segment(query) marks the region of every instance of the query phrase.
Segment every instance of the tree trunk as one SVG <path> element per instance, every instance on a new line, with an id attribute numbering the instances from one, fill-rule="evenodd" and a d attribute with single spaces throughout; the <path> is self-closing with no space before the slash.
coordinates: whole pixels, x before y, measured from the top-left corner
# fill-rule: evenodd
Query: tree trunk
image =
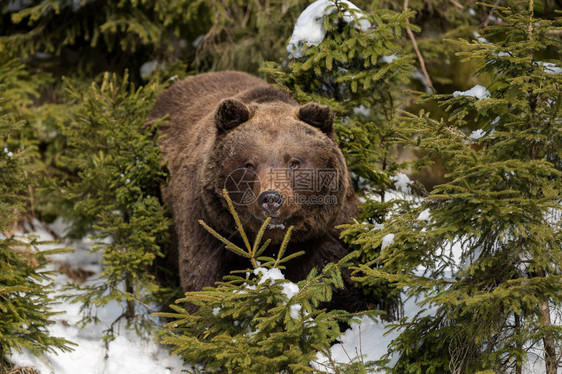
<path id="1" fill-rule="evenodd" d="M 127 320 L 129 323 L 134 319 L 135 315 L 135 304 L 134 300 L 130 299 L 126 301 L 126 307 L 125 316 Z M 127 275 L 125 279 L 125 291 L 133 296 L 134 294 L 133 282 L 130 275 Z"/>
<path id="2" fill-rule="evenodd" d="M 543 338 L 545 356 L 546 374 L 557 374 L 557 367 L 556 346 L 554 338 L 551 333 L 547 333 Z M 550 308 L 547 300 L 540 304 L 540 317 L 541 323 L 543 327 L 551 327 Z"/>
<path id="3" fill-rule="evenodd" d="M 514 316 L 515 320 L 516 332 L 518 334 L 520 333 L 520 329 L 521 323 L 519 314 L 515 313 Z M 515 373 L 518 374 L 522 374 L 522 360 L 518 357 L 516 361 Z M 522 351 L 522 345 L 521 343 L 517 343 L 517 348 Z"/>
<path id="4" fill-rule="evenodd" d="M 546 369 L 546 374 L 557 374 L 557 368 L 558 364 L 556 354 L 556 343 L 554 338 L 551 333 L 546 333 L 543 338 L 544 350 L 545 363 Z M 552 326 L 550 314 L 550 308 L 547 300 L 544 301 L 539 304 L 539 319 L 541 324 L 543 328 L 548 328 Z M 537 274 L 540 277 L 545 277 L 546 275 L 545 271 L 541 269 Z"/>

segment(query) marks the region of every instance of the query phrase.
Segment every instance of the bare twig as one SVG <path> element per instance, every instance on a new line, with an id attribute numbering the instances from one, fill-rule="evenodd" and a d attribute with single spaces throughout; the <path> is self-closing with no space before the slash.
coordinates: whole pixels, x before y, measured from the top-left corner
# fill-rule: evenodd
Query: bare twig
<path id="1" fill-rule="evenodd" d="M 450 0 L 451 3 L 458 8 L 462 10 L 464 10 L 465 7 L 461 4 L 455 0 Z"/>
<path id="2" fill-rule="evenodd" d="M 426 69 L 424 60 L 418 47 L 417 44 L 415 37 L 412 31 L 408 28 L 407 27 L 406 31 L 412 43 L 418 59 L 419 60 L 421 69 L 427 84 L 429 87 L 433 87 L 432 82 Z M 408 11 L 408 0 L 404 0 L 404 11 Z M 408 19 L 407 18 L 406 23 L 410 23 Z"/>
<path id="3" fill-rule="evenodd" d="M 248 23 L 250 18 L 251 12 L 252 3 L 248 3 L 244 17 L 243 21 L 242 22 L 242 27 L 245 28 L 247 27 Z"/>
<path id="4" fill-rule="evenodd" d="M 497 6 L 499 4 L 500 0 L 496 0 L 493 7 L 492 7 L 485 20 L 481 27 L 487 27 L 490 21 L 494 11 L 494 7 Z"/>
<path id="5" fill-rule="evenodd" d="M 533 40 L 533 8 L 534 4 L 533 0 L 532 0 L 530 1 L 529 2 L 529 25 L 528 29 L 529 33 L 529 39 L 532 40 Z"/>

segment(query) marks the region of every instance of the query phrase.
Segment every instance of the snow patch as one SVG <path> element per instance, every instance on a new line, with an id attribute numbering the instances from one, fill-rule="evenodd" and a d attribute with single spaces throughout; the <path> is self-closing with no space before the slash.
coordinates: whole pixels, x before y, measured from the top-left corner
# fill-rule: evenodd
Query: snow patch
<path id="1" fill-rule="evenodd" d="M 388 56 L 386 55 L 382 56 L 379 60 L 380 62 L 389 64 L 391 63 L 398 58 L 396 54 L 395 53 L 393 54 Z"/>
<path id="2" fill-rule="evenodd" d="M 497 23 L 501 23 L 503 22 L 502 18 L 494 16 L 492 13 L 489 17 L 489 20 L 492 22 Z"/>
<path id="3" fill-rule="evenodd" d="M 390 179 L 394 181 L 394 185 L 396 190 L 400 190 L 404 193 L 406 194 L 410 194 L 411 190 L 410 185 L 414 183 L 408 177 L 408 176 L 402 173 L 397 173 L 396 175 L 391 177 L 392 178 Z"/>
<path id="4" fill-rule="evenodd" d="M 423 74 L 419 69 L 411 74 L 411 77 L 419 81 L 423 84 L 425 92 L 428 93 L 432 93 L 432 88 L 428 85 L 424 75 Z"/>
<path id="5" fill-rule="evenodd" d="M 475 140 L 477 140 L 481 138 L 485 135 L 485 131 L 481 129 L 478 129 L 474 131 L 468 136 L 472 139 Z"/>
<path id="6" fill-rule="evenodd" d="M 142 79 L 146 81 L 150 79 L 150 78 L 158 68 L 159 66 L 159 62 L 155 60 L 151 60 L 153 61 L 148 61 L 142 64 L 139 70 L 140 70 L 140 74 Z"/>
<path id="7" fill-rule="evenodd" d="M 254 269 L 254 273 L 256 276 L 261 274 L 261 277 L 257 285 L 262 284 L 268 280 L 272 280 L 272 281 L 285 279 L 285 278 L 280 269 L 276 268 L 269 269 L 261 267 L 257 267 L 259 268 Z"/>
<path id="8" fill-rule="evenodd" d="M 430 219 L 430 209 L 428 208 L 423 211 L 418 215 L 417 220 L 422 221 L 429 221 Z"/>
<path id="9" fill-rule="evenodd" d="M 290 299 L 297 294 L 300 290 L 298 286 L 294 283 L 290 282 L 287 282 L 282 284 L 283 290 L 282 288 L 282 292 L 286 295 L 288 299 Z"/>
<path id="10" fill-rule="evenodd" d="M 259 268 L 254 269 L 254 275 L 262 275 L 257 285 L 265 283 L 268 279 L 274 282 L 277 280 L 284 280 L 285 278 L 280 269 L 276 268 L 268 269 L 261 267 L 257 267 Z M 297 284 L 288 281 L 280 284 L 282 287 L 282 292 L 289 300 L 298 293 L 300 289 Z"/>
<path id="11" fill-rule="evenodd" d="M 303 307 L 299 304 L 295 304 L 290 306 L 290 312 L 291 318 L 296 319 L 300 318 L 299 317 L 299 314 L 302 308 Z"/>
<path id="12" fill-rule="evenodd" d="M 462 96 L 474 97 L 478 99 L 489 98 L 490 96 L 490 92 L 484 87 L 480 85 L 475 86 L 469 90 L 465 91 L 457 91 L 453 92 L 453 96 L 455 97 Z"/>
<path id="13" fill-rule="evenodd" d="M 360 106 L 356 107 L 353 109 L 353 113 L 356 115 L 361 115 L 365 117 L 368 117 L 371 113 L 371 108 L 366 107 L 365 105 L 361 104 Z"/>
<path id="14" fill-rule="evenodd" d="M 325 37 L 326 31 L 323 25 L 323 18 L 331 14 L 336 10 L 334 1 L 330 0 L 318 0 L 307 7 L 300 15 L 296 22 L 294 30 L 289 42 L 287 49 L 290 58 L 300 58 L 304 56 L 303 48 L 305 45 L 309 47 L 319 45 Z M 346 23 L 357 22 L 356 27 L 365 33 L 371 26 L 370 22 L 366 19 L 361 17 L 361 13 L 353 15 L 348 11 L 346 11 L 343 18 Z M 342 0 L 341 3 L 345 3 L 349 9 L 360 11 L 360 9 L 352 3 L 346 0 Z"/>
<path id="15" fill-rule="evenodd" d="M 198 48 L 204 40 L 206 36 L 207 35 L 200 35 L 193 41 L 192 45 L 194 48 Z"/>
<path id="16" fill-rule="evenodd" d="M 512 56 L 511 52 L 505 52 L 501 51 L 503 52 L 494 53 L 495 56 L 500 57 L 512 57 Z"/>
<path id="17" fill-rule="evenodd" d="M 379 320 L 375 320 L 367 316 L 362 316 L 360 322 L 351 326 L 340 339 L 341 343 L 332 347 L 331 351 L 335 362 L 349 362 L 349 353 L 358 352 L 366 355 L 365 362 L 379 360 L 387 353 L 387 347 L 398 335 L 396 331 L 386 333 L 387 323 L 384 323 Z"/>
<path id="18" fill-rule="evenodd" d="M 473 35 L 476 40 L 480 43 L 485 44 L 489 44 L 490 42 L 479 34 L 478 32 L 473 32 Z"/>
<path id="19" fill-rule="evenodd" d="M 165 346 L 156 343 L 154 337 L 149 335 L 139 336 L 132 328 L 128 329 L 123 321 L 115 324 L 115 340 L 109 342 L 107 348 L 103 340 L 104 330 L 108 329 L 122 312 L 122 306 L 115 302 L 109 303 L 103 307 L 99 307 L 94 311 L 100 322 L 96 324 L 89 324 L 80 329 L 77 324 L 83 317 L 80 303 L 72 304 L 68 301 L 61 301 L 53 306 L 53 311 L 61 313 L 53 317 L 54 323 L 47 328 L 52 336 L 65 338 L 77 344 L 71 352 L 46 353 L 37 357 L 26 350 L 10 352 L 9 358 L 15 365 L 23 367 L 29 366 L 33 367 L 43 374 L 55 373 L 60 374 L 90 374 L 111 373 L 163 374 L 178 373 L 186 368 L 181 358 L 171 354 Z M 66 243 L 41 245 L 40 250 L 69 246 L 75 249 L 75 253 L 65 253 L 49 256 L 52 261 L 45 270 L 57 270 L 57 263 L 65 263 L 100 273 L 103 259 L 100 252 L 91 254 L 90 250 L 95 241 L 88 238 L 79 241 L 70 241 Z M 52 241 L 56 238 L 37 221 L 31 224 L 32 234 L 38 237 L 38 241 Z M 69 293 L 62 289 L 71 281 L 65 274 L 59 273 L 53 280 L 54 297 Z M 51 231 L 61 235 L 69 226 L 62 219 L 58 219 L 48 227 Z M 104 277 L 94 276 L 85 282 L 86 285 L 104 282 Z"/>
<path id="20" fill-rule="evenodd" d="M 378 223 L 376 222 L 372 224 L 372 228 L 369 230 L 372 231 L 376 231 L 384 229 L 384 224 L 382 223 Z M 365 231 L 369 231 L 367 227 L 367 230 Z"/>
<path id="21" fill-rule="evenodd" d="M 394 239 L 395 235 L 391 233 L 386 235 L 382 238 L 381 249 L 384 249 L 394 243 Z"/>
<path id="22" fill-rule="evenodd" d="M 538 62 L 533 63 L 542 67 L 545 73 L 550 74 L 561 74 L 562 72 L 562 68 L 557 65 L 553 63 L 541 61 L 536 61 Z"/>

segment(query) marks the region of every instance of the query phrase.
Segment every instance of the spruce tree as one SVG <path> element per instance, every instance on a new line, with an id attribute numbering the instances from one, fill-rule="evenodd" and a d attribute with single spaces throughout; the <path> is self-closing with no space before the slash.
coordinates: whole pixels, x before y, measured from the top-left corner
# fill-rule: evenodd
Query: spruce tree
<path id="1" fill-rule="evenodd" d="M 323 309 L 320 304 L 331 301 L 333 287 L 344 287 L 340 269 L 349 265 L 354 254 L 350 254 L 335 264 L 329 264 L 320 271 L 313 270 L 305 279 L 296 284 L 284 279 L 282 271 L 286 262 L 303 254 L 299 252 L 284 256 L 285 249 L 290 239 L 292 227 L 288 229 L 275 258 L 263 256 L 271 240 L 262 243 L 262 236 L 269 222 L 268 217 L 252 243 L 245 231 L 225 190 L 225 196 L 245 246 L 239 247 L 225 238 L 201 221 L 200 222 L 208 231 L 225 244 L 225 248 L 249 260 L 250 268 L 234 271 L 215 286 L 196 292 L 187 292 L 184 298 L 175 301 L 178 305 L 170 306 L 176 313 L 160 313 L 156 315 L 173 320 L 166 325 L 162 343 L 169 345 L 188 362 L 203 365 L 204 372 L 255 373 L 326 373 L 322 365 L 311 366 L 318 361 L 320 353 L 330 357 L 330 345 L 341 335 L 338 322 L 352 320 L 353 315 L 344 311 Z M 365 373 L 366 367 L 361 361 L 355 360 L 349 364 L 330 363 L 328 369 L 341 373 Z"/>
<path id="2" fill-rule="evenodd" d="M 364 225 L 349 225 L 345 233 L 369 252 L 387 243 L 369 266 L 360 266 L 360 280 L 369 284 L 383 280 L 402 288 L 407 296 L 418 298 L 420 306 L 432 310 L 404 320 L 395 327 L 402 331 L 389 350 L 398 358 L 391 371 L 396 373 L 423 372 L 471 373 L 480 371 L 521 373 L 530 352 L 538 351 L 545 360 L 547 373 L 554 374 L 560 365 L 559 357 L 562 326 L 552 324 L 553 311 L 562 307 L 562 273 L 560 267 L 562 256 L 561 204 L 562 156 L 561 117 L 562 67 L 560 63 L 561 39 L 555 31 L 561 27 L 561 18 L 553 20 L 538 19 L 533 16 L 533 0 L 523 6 L 515 1 L 508 7 L 493 7 L 504 23 L 480 30 L 485 39 L 476 41 L 458 40 L 458 44 L 468 51 L 461 56 L 478 64 L 477 74 L 486 87 L 476 85 L 472 90 L 444 95 L 420 94 L 422 102 L 437 102 L 447 114 L 447 118 L 435 119 L 422 110 L 418 115 L 403 113 L 410 126 L 407 139 L 427 156 L 419 161 L 419 167 L 438 157 L 444 160 L 447 182 L 435 187 L 426 200 L 406 212 L 396 212 L 383 226 L 367 232 Z M 545 60 L 547 55 L 555 56 L 553 60 Z"/>
<path id="3" fill-rule="evenodd" d="M 28 349 L 35 354 L 71 350 L 72 343 L 65 339 L 51 336 L 47 327 L 55 322 L 51 319 L 57 314 L 51 310 L 54 303 L 51 284 L 53 272 L 45 270 L 48 255 L 60 252 L 60 250 L 40 251 L 41 243 L 31 237 L 15 236 L 14 227 L 26 208 L 28 186 L 32 180 L 28 162 L 34 149 L 26 142 L 21 142 L 23 122 L 16 120 L 14 115 L 7 114 L 4 110 L 9 106 L 6 100 L 0 99 L 0 272 L 0 373 L 10 367 L 8 356 L 14 350 Z"/>
<path id="4" fill-rule="evenodd" d="M 156 130 L 161 121 L 146 124 L 146 118 L 162 85 L 154 81 L 139 89 L 129 82 L 127 74 L 121 78 L 114 74 L 105 74 L 100 84 L 94 83 L 85 91 L 79 91 L 69 83 L 68 94 L 75 102 L 75 108 L 63 129 L 68 148 L 58 162 L 77 176 L 68 180 L 64 187 L 65 197 L 74 204 L 72 220 L 74 228 L 80 231 L 89 230 L 97 240 L 92 251 L 103 251 L 103 284 L 73 286 L 81 291 L 73 300 L 81 302 L 86 313 L 83 322 L 96 321 L 95 308 L 113 301 L 121 303 L 124 313 L 118 318 L 124 318 L 137 329 L 148 328 L 150 324 L 145 308 L 160 290 L 155 281 L 153 268 L 156 259 L 163 256 L 171 220 L 168 213 L 159 198 L 160 188 L 166 181 L 167 173 L 161 161 Z M 109 330 L 107 337 L 111 337 L 113 332 Z"/>

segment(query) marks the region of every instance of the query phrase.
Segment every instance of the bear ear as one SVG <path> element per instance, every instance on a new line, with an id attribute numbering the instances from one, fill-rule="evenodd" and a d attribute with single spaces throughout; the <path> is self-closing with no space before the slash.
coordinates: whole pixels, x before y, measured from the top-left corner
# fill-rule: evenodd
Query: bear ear
<path id="1" fill-rule="evenodd" d="M 215 122 L 219 131 L 227 132 L 235 128 L 241 124 L 249 120 L 251 113 L 247 105 L 235 99 L 224 99 L 219 105 L 215 115 Z"/>
<path id="2" fill-rule="evenodd" d="M 327 106 L 314 103 L 308 103 L 300 108 L 297 115 L 300 120 L 319 129 L 325 133 L 329 135 L 333 135 L 333 126 L 334 116 L 332 110 Z"/>

